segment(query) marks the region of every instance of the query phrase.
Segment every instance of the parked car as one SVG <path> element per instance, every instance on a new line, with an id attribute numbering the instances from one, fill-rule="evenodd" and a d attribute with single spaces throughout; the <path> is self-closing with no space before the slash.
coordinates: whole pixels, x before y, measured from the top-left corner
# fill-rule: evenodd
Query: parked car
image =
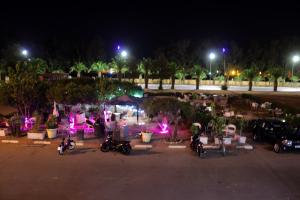
<path id="1" fill-rule="evenodd" d="M 252 126 L 253 140 L 256 141 L 263 141 L 271 143 L 273 146 L 273 150 L 277 153 L 281 152 L 282 151 L 296 149 L 300 149 L 300 131 L 299 127 L 295 129 L 291 128 L 285 120 L 277 119 L 272 119 L 260 119 L 252 121 Z"/>

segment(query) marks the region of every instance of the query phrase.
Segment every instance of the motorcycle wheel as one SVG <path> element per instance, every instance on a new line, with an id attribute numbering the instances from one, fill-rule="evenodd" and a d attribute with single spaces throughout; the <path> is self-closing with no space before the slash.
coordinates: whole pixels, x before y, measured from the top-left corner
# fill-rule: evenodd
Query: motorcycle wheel
<path id="1" fill-rule="evenodd" d="M 223 143 L 221 149 L 222 147 L 222 155 L 225 156 L 226 154 L 226 148 L 224 144 Z"/>
<path id="2" fill-rule="evenodd" d="M 201 146 L 198 146 L 197 149 L 198 156 L 201 158 L 204 158 L 205 154 L 205 152 Z"/>
<path id="3" fill-rule="evenodd" d="M 108 145 L 104 143 L 104 145 L 103 143 L 100 149 L 102 152 L 108 152 L 109 150 L 109 146 Z"/>
<path id="4" fill-rule="evenodd" d="M 70 142 L 69 150 L 74 150 L 76 145 L 75 141 L 71 141 L 73 142 Z"/>
<path id="5" fill-rule="evenodd" d="M 129 155 L 131 151 L 131 149 L 132 148 L 128 147 L 123 146 L 122 149 L 122 153 L 125 155 Z"/>
<path id="6" fill-rule="evenodd" d="M 58 153 L 59 155 L 63 155 L 64 151 L 63 153 L 63 147 L 60 145 L 58 148 Z"/>

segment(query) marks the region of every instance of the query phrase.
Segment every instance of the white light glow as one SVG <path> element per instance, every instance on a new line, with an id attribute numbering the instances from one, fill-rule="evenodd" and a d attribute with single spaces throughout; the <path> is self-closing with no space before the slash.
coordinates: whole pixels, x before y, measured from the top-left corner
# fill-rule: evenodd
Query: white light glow
<path id="1" fill-rule="evenodd" d="M 127 51 L 123 50 L 121 53 L 121 56 L 124 58 L 126 58 L 128 55 Z"/>
<path id="2" fill-rule="evenodd" d="M 23 52 L 21 52 L 23 56 L 27 56 L 28 55 L 28 51 L 25 49 L 23 50 L 21 51 Z"/>
<path id="3" fill-rule="evenodd" d="M 298 55 L 295 55 L 295 57 L 294 55 L 292 59 L 294 63 L 299 62 L 300 58 Z"/>
<path id="4" fill-rule="evenodd" d="M 209 57 L 210 60 L 214 60 L 216 56 L 215 53 L 211 53 L 210 52 Z"/>

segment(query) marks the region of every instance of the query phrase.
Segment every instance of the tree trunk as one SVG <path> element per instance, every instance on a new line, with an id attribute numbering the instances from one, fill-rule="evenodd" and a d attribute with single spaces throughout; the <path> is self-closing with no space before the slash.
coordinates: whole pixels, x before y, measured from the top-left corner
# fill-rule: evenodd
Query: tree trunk
<path id="1" fill-rule="evenodd" d="M 135 81 L 135 77 L 132 77 L 132 83 L 136 82 Z"/>
<path id="2" fill-rule="evenodd" d="M 145 80 L 145 89 L 148 89 L 148 82 L 149 78 L 148 80 L 148 74 L 146 73 L 144 78 Z"/>
<path id="3" fill-rule="evenodd" d="M 119 69 L 118 73 L 117 77 L 118 75 L 118 81 L 122 82 L 121 81 L 122 77 L 121 78 L 122 74 L 120 70 Z"/>
<path id="4" fill-rule="evenodd" d="M 252 79 L 250 79 L 249 82 L 249 87 L 248 91 L 252 91 Z"/>
<path id="5" fill-rule="evenodd" d="M 100 79 L 102 75 L 101 71 L 98 71 L 98 76 Z"/>
<path id="6" fill-rule="evenodd" d="M 148 84 L 149 78 L 147 72 L 145 75 L 145 89 L 148 89 Z"/>
<path id="7" fill-rule="evenodd" d="M 80 72 L 77 72 L 77 77 L 80 78 L 81 74 Z"/>
<path id="8" fill-rule="evenodd" d="M 163 89 L 162 84 L 162 78 L 159 78 L 159 88 L 157 89 L 162 90 Z"/>
<path id="9" fill-rule="evenodd" d="M 172 141 L 174 141 L 174 143 L 177 139 L 178 125 L 178 119 L 176 119 L 175 122 L 175 124 L 173 132 Z"/>
<path id="10" fill-rule="evenodd" d="M 277 92 L 278 82 L 278 78 L 274 78 L 274 92 Z"/>
<path id="11" fill-rule="evenodd" d="M 171 89 L 174 89 L 175 81 L 175 77 L 176 76 L 172 75 L 171 80 Z"/>
<path id="12" fill-rule="evenodd" d="M 198 76 L 197 75 L 196 82 L 196 90 L 199 90 L 199 86 L 200 80 Z"/>

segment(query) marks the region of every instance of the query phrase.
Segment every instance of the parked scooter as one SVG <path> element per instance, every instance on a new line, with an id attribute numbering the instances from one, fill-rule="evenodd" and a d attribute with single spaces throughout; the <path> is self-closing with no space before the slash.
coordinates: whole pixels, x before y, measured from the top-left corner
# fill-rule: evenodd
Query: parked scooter
<path id="1" fill-rule="evenodd" d="M 206 154 L 206 152 L 203 147 L 203 143 L 200 140 L 200 134 L 195 134 L 195 135 L 191 137 L 191 139 L 190 148 L 194 151 L 196 151 L 199 157 L 203 157 L 204 154 Z"/>
<path id="2" fill-rule="evenodd" d="M 72 150 L 74 150 L 76 145 L 75 141 L 71 140 L 70 135 L 69 135 L 67 139 L 67 141 L 65 144 L 65 138 L 63 138 L 61 143 L 58 147 L 57 149 L 59 154 L 59 155 L 63 155 L 64 153 L 67 149 Z"/>
<path id="3" fill-rule="evenodd" d="M 126 155 L 129 155 L 132 149 L 129 141 L 119 141 L 113 140 L 112 135 L 113 134 L 108 134 L 107 138 L 105 140 L 102 144 L 101 148 L 100 148 L 102 152 L 107 152 L 111 150 L 120 152 Z"/>

